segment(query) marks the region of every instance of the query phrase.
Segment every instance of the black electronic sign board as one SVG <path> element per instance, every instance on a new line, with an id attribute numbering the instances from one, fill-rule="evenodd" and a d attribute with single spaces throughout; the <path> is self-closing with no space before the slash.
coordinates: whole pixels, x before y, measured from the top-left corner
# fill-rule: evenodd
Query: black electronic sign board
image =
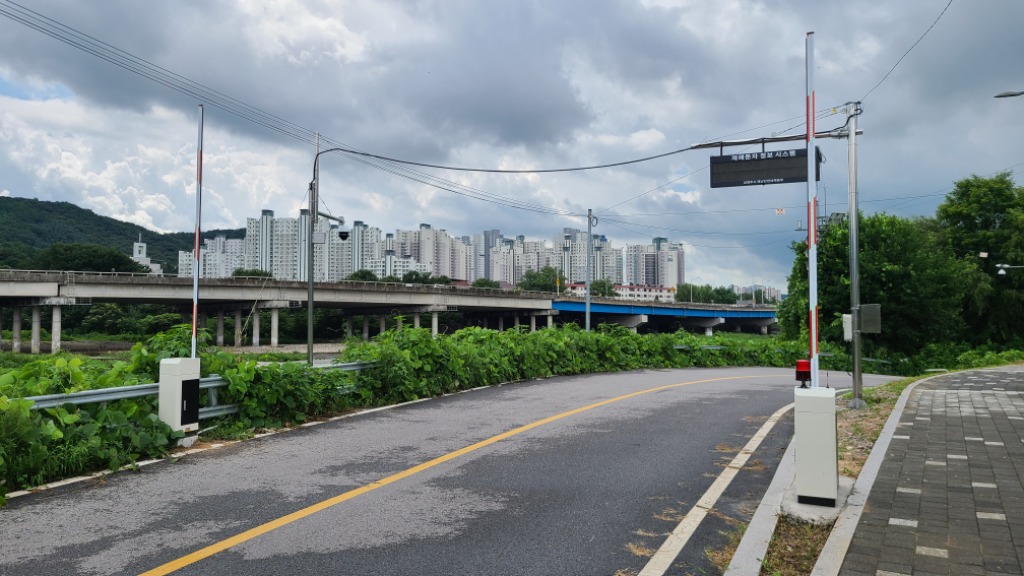
<path id="1" fill-rule="evenodd" d="M 711 188 L 807 182 L 807 154 L 806 147 L 802 149 L 750 152 L 711 157 Z M 821 155 L 819 150 L 817 154 L 816 171 L 816 180 L 820 182 L 820 171 Z"/>

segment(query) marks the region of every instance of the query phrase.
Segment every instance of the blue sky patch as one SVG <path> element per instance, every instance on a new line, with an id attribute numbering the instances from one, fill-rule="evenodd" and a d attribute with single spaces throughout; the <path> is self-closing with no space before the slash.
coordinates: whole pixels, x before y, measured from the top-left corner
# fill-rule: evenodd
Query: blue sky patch
<path id="1" fill-rule="evenodd" d="M 59 84 L 33 85 L 16 81 L 3 75 L 0 75 L 0 96 L 5 96 L 23 100 L 41 100 L 64 99 L 70 98 L 73 94 L 66 86 Z"/>

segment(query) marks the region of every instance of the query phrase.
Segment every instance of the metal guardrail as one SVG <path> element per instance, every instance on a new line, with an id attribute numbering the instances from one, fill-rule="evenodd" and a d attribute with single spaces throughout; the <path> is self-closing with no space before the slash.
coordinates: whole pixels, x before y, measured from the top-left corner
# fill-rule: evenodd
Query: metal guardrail
<path id="1" fill-rule="evenodd" d="M 35 410 L 59 407 L 68 404 L 79 405 L 110 402 L 154 395 L 159 393 L 159 383 L 151 383 L 128 386 L 80 391 L 67 394 L 54 394 L 28 397 L 24 398 L 33 402 L 31 409 Z M 208 405 L 199 409 L 199 419 L 202 420 L 237 413 L 239 409 L 239 404 L 217 404 L 217 389 L 226 387 L 230 384 L 218 374 L 200 379 L 200 390 L 208 390 Z M 347 371 L 360 371 L 373 366 L 377 363 L 364 361 L 329 365 L 315 367 L 319 369 Z M 352 393 L 355 387 L 339 387 L 339 393 Z"/>
<path id="2" fill-rule="evenodd" d="M 724 346 L 712 345 L 704 345 L 699 347 L 700 349 L 707 350 L 721 350 L 725 348 Z M 673 349 L 680 350 L 692 350 L 693 348 L 688 345 L 676 345 Z"/>

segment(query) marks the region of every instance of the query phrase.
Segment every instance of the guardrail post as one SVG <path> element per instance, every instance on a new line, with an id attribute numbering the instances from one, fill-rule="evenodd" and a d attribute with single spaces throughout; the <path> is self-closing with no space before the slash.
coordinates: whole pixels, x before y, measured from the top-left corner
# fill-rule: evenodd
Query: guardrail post
<path id="1" fill-rule="evenodd" d="M 196 358 L 175 358 L 161 360 L 158 399 L 158 416 L 173 430 L 189 433 L 199 431 L 199 404 L 200 360 Z M 188 445 L 192 442 L 181 442 Z"/>

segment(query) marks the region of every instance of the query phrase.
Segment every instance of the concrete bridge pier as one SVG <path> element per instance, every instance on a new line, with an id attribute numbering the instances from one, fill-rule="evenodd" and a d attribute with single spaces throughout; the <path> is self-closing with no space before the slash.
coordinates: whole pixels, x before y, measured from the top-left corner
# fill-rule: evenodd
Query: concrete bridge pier
<path id="1" fill-rule="evenodd" d="M 32 307 L 32 321 L 31 344 L 31 353 L 37 355 L 41 353 L 41 310 L 40 306 L 36 305 Z"/>
<path id="2" fill-rule="evenodd" d="M 518 315 L 514 315 L 513 317 L 513 321 L 514 327 L 518 328 L 520 324 L 520 320 Z"/>
<path id="3" fill-rule="evenodd" d="M 547 328 L 549 328 L 549 329 L 553 327 L 553 316 L 549 314 L 547 317 Z"/>
<path id="4" fill-rule="evenodd" d="M 431 312 L 431 327 L 432 335 L 436 337 L 438 335 L 439 327 L 439 316 L 437 312 Z"/>
<path id="5" fill-rule="evenodd" d="M 51 353 L 55 354 L 61 351 L 61 347 L 62 312 L 61 306 L 53 306 L 51 312 Z"/>
<path id="6" fill-rule="evenodd" d="M 536 316 L 532 315 L 528 318 L 530 318 L 530 332 L 535 332 L 536 330 Z"/>
<path id="7" fill-rule="evenodd" d="M 420 328 L 421 326 L 421 314 L 417 312 L 413 314 L 414 328 Z"/>
<path id="8" fill-rule="evenodd" d="M 22 328 L 22 308 L 17 306 L 12 309 L 12 353 L 22 353 L 22 348 L 21 332 Z"/>
<path id="9" fill-rule="evenodd" d="M 498 327 L 497 329 L 499 332 L 504 331 L 504 317 L 499 315 L 498 320 Z"/>
<path id="10" fill-rule="evenodd" d="M 271 347 L 279 347 L 279 308 L 271 308 Z"/>
<path id="11" fill-rule="evenodd" d="M 721 317 L 714 318 L 689 319 L 689 323 L 705 329 L 705 336 L 709 337 L 714 335 L 714 327 L 718 326 L 725 323 L 725 318 Z"/>
<path id="12" fill-rule="evenodd" d="M 369 317 L 365 315 L 362 318 L 362 338 L 365 342 L 369 340 Z"/>
<path id="13" fill-rule="evenodd" d="M 379 317 L 379 333 L 382 334 L 386 331 L 386 316 L 382 314 Z"/>
<path id="14" fill-rule="evenodd" d="M 353 336 L 353 321 L 351 317 L 346 317 L 345 324 L 346 338 L 350 340 Z"/>
<path id="15" fill-rule="evenodd" d="M 260 344 L 260 319 L 261 313 L 258 307 L 252 317 L 253 321 L 252 342 L 252 347 L 258 347 Z"/>
<path id="16" fill-rule="evenodd" d="M 219 348 L 224 346 L 224 312 L 219 310 L 217 314 L 216 333 L 216 344 Z"/>
<path id="17" fill-rule="evenodd" d="M 238 347 L 242 345 L 242 310 L 235 310 L 234 317 L 234 346 Z"/>
<path id="18" fill-rule="evenodd" d="M 754 319 L 748 322 L 747 321 L 747 325 L 757 326 L 761 335 L 766 335 L 769 333 L 769 329 L 772 324 L 776 323 L 777 320 L 774 318 L 765 318 L 763 319 Z"/>
<path id="19" fill-rule="evenodd" d="M 616 315 L 606 319 L 612 323 L 617 324 L 625 327 L 629 329 L 633 332 L 636 332 L 638 327 L 645 324 L 649 321 L 648 315 L 644 314 L 638 314 L 634 315 Z"/>

